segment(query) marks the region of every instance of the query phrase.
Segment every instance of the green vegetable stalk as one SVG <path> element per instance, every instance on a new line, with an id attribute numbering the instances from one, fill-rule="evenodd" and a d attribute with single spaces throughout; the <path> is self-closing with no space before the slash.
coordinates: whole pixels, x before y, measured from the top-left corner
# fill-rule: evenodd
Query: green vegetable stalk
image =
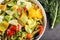
<path id="1" fill-rule="evenodd" d="M 45 10 L 50 24 L 49 24 L 52 30 L 57 24 L 60 24 L 60 20 L 59 22 L 60 18 L 59 19 L 60 15 L 60 4 L 59 0 L 39 0 L 40 2 L 43 6 Z"/>
<path id="2" fill-rule="evenodd" d="M 57 1 L 56 10 L 55 15 L 52 25 L 51 29 L 52 28 L 53 30 L 57 17 L 58 12 L 57 14 L 58 11 L 58 3 Z"/>

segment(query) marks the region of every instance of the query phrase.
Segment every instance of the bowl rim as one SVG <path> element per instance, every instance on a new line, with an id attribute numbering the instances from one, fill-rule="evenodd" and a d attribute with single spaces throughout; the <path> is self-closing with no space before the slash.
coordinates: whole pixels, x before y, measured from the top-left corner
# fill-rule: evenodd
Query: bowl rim
<path id="1" fill-rule="evenodd" d="M 46 29 L 47 23 L 47 18 L 46 13 L 43 7 L 39 1 L 37 0 L 31 0 L 32 2 L 37 4 L 42 10 L 43 13 L 42 13 L 44 17 L 44 30 L 42 34 L 40 35 L 39 36 L 36 40 L 39 40 L 43 35 Z"/>

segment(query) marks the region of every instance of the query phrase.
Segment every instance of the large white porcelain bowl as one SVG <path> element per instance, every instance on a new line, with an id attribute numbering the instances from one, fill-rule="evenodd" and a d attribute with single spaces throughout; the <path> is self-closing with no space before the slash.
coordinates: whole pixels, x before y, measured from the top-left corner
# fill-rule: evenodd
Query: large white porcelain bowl
<path id="1" fill-rule="evenodd" d="M 44 23 L 44 30 L 42 34 L 37 36 L 36 39 L 33 40 L 39 40 L 41 38 L 45 31 L 47 23 L 47 19 L 45 11 L 43 7 L 38 0 L 31 0 L 32 2 L 37 4 L 39 8 L 40 7 L 42 9 L 42 13 L 44 17 L 44 21 L 43 19 Z M 1 2 L 3 0 L 0 0 L 0 4 Z M 33 39 L 33 38 L 32 37 L 32 39 Z"/>
<path id="2" fill-rule="evenodd" d="M 45 31 L 47 23 L 47 19 L 45 11 L 43 7 L 39 1 L 37 0 L 31 0 L 32 2 L 37 4 L 39 8 L 40 7 L 42 9 L 42 13 L 44 17 L 43 22 L 44 20 L 44 30 L 42 34 L 37 36 L 37 38 L 33 40 L 39 40 L 41 38 Z"/>

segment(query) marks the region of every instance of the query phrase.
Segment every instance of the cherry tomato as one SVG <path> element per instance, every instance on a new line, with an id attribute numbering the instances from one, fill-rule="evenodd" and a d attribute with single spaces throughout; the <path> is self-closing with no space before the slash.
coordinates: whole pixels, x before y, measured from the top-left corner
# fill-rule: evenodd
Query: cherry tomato
<path id="1" fill-rule="evenodd" d="M 41 24 L 40 27 L 39 35 L 40 33 L 40 36 L 43 32 L 44 28 Z"/>
<path id="2" fill-rule="evenodd" d="M 16 26 L 12 26 L 11 25 L 10 30 L 15 31 L 16 31 Z"/>
<path id="3" fill-rule="evenodd" d="M 17 30 L 19 32 L 21 29 L 21 25 L 19 24 L 16 26 L 11 26 L 10 29 L 7 30 L 7 35 L 10 36 L 14 35 L 16 32 Z"/>
<path id="4" fill-rule="evenodd" d="M 28 32 L 27 37 L 29 39 L 31 39 L 32 38 L 32 34 L 29 34 Z"/>
<path id="5" fill-rule="evenodd" d="M 10 30 L 9 28 L 7 31 L 7 35 L 10 36 L 14 35 L 15 33 L 15 32 Z"/>

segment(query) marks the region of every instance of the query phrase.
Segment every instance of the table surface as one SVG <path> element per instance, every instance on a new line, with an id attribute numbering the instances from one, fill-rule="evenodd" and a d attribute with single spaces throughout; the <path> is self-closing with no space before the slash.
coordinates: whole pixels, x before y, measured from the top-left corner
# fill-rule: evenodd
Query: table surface
<path id="1" fill-rule="evenodd" d="M 47 24 L 47 27 L 44 34 L 40 40 L 60 40 L 60 24 L 57 25 L 54 29 L 50 29 L 48 25 L 50 24 Z"/>

